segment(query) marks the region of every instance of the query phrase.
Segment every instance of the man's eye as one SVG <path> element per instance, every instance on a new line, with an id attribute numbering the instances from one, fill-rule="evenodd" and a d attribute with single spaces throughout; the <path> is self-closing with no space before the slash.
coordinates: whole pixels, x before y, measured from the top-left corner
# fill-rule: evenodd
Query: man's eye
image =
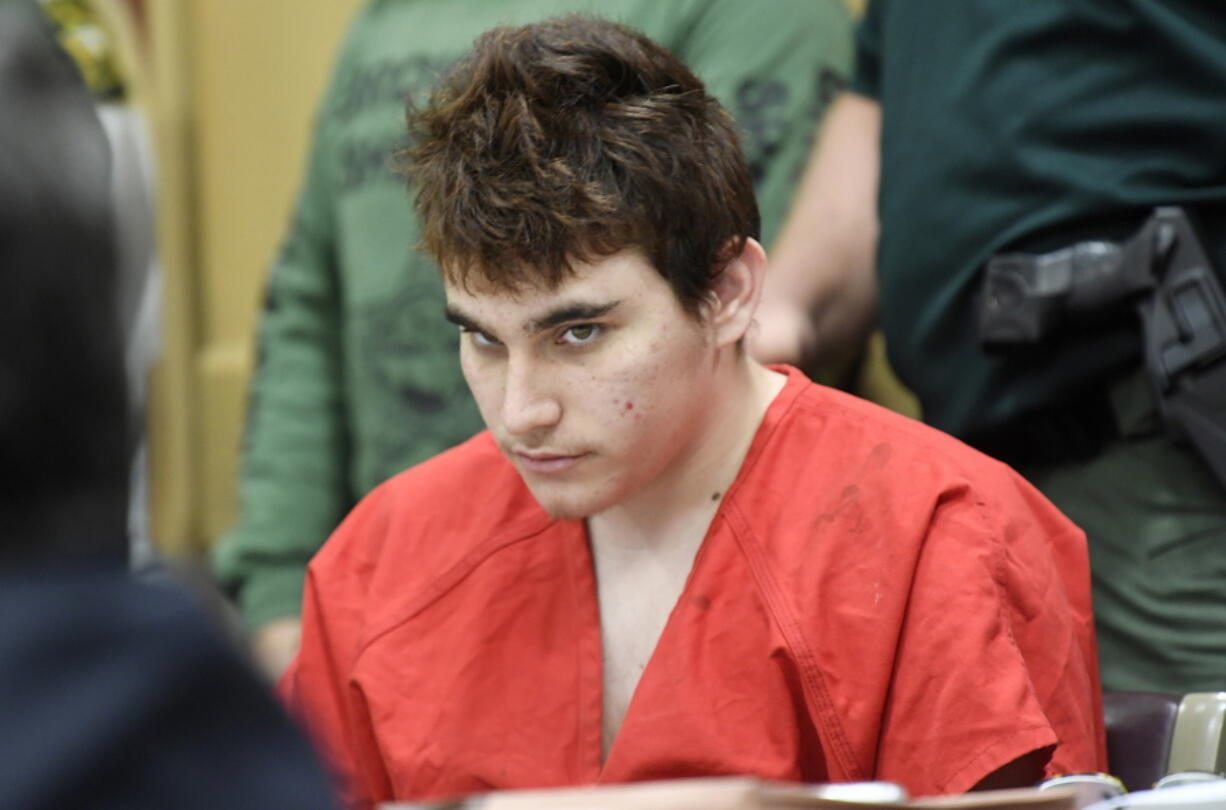
<path id="1" fill-rule="evenodd" d="M 581 345 L 590 343 L 598 337 L 601 331 L 601 327 L 596 324 L 583 324 L 572 326 L 563 331 L 559 339 L 560 343 L 575 345 Z"/>
<path id="2" fill-rule="evenodd" d="M 480 347 L 491 347 L 500 345 L 498 340 L 483 332 L 474 329 L 462 328 L 461 330 L 463 334 L 470 335 L 473 343 Z"/>

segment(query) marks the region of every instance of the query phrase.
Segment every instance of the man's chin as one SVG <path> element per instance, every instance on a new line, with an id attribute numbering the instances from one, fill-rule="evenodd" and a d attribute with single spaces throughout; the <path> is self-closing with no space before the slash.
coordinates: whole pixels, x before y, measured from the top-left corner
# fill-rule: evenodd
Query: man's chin
<path id="1" fill-rule="evenodd" d="M 580 520 L 588 518 L 599 510 L 592 508 L 586 508 L 580 504 L 542 501 L 544 500 L 537 498 L 538 503 L 551 519 L 558 520 Z"/>
<path id="2" fill-rule="evenodd" d="M 542 487 L 535 488 L 529 485 L 529 489 L 540 506 L 552 519 L 559 520 L 585 519 L 603 510 L 607 505 L 600 499 L 590 496 L 586 497 L 559 493 L 550 488 Z"/>

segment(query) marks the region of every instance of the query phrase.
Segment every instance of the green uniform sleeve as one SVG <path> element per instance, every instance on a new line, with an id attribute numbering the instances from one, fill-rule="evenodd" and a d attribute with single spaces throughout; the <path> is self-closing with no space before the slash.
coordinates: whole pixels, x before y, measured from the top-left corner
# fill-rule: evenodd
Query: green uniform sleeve
<path id="1" fill-rule="evenodd" d="M 277 618 L 299 615 L 305 566 L 352 504 L 346 476 L 349 441 L 341 357 L 340 297 L 334 229 L 332 182 L 327 110 L 346 70 L 346 45 L 318 115 L 305 175 L 290 228 L 270 274 L 257 336 L 258 354 L 251 385 L 239 476 L 239 516 L 236 524 L 213 548 L 213 567 L 222 587 L 235 598 L 249 628 Z M 353 42 L 361 17 L 352 27 L 347 42 Z"/>
<path id="2" fill-rule="evenodd" d="M 852 21 L 844 0 L 774 0 L 766 4 L 747 3 L 742 0 L 717 0 L 703 5 L 682 45 L 674 49 L 737 120 L 743 135 L 743 147 L 754 179 L 762 220 L 762 243 L 769 248 L 783 221 L 805 165 L 819 120 L 835 94 L 847 84 L 852 58 Z"/>

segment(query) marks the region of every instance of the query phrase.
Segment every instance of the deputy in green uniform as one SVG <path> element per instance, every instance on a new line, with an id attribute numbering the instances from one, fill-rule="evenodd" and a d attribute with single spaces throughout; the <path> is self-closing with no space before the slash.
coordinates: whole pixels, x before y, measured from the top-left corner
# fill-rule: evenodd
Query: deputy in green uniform
<path id="1" fill-rule="evenodd" d="M 924 419 L 1015 466 L 1089 534 L 1103 683 L 1109 689 L 1182 691 L 1226 689 L 1226 490 L 1192 448 L 1176 441 L 1162 420 L 1141 360 L 1141 326 L 1132 303 L 1069 319 L 1037 346 L 992 353 L 981 345 L 976 326 L 985 263 L 1001 253 L 1041 254 L 1088 240 L 1121 240 L 1136 232 L 1157 206 L 1180 204 L 1200 218 L 1209 254 L 1226 267 L 1226 15 L 1213 0 L 1087 0 L 1071 2 L 996 0 L 872 0 L 858 33 L 854 91 L 836 100 L 794 212 L 774 252 L 773 304 L 764 312 L 755 350 L 764 359 L 822 358 L 856 342 L 879 315 L 893 367 L 920 398 Z"/>

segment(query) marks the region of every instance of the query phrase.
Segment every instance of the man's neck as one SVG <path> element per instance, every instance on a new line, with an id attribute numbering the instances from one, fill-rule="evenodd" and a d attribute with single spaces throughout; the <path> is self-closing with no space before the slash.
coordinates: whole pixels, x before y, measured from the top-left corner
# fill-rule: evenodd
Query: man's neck
<path id="1" fill-rule="evenodd" d="M 737 476 L 769 404 L 786 382 L 782 376 L 763 368 L 738 354 L 733 365 L 712 381 L 709 401 L 713 404 L 682 463 L 654 482 L 650 489 L 587 520 L 600 608 L 604 681 L 602 729 L 603 756 L 607 758 L 641 679 L 723 497 Z"/>
<path id="2" fill-rule="evenodd" d="M 787 380 L 784 376 L 761 366 L 739 353 L 726 361 L 727 367 L 719 370 L 712 384 L 711 409 L 707 412 L 703 428 L 697 432 L 688 456 L 645 489 L 613 507 L 588 519 L 589 536 L 594 544 L 612 544 L 649 549 L 671 544 L 670 538 L 689 537 L 697 529 L 701 538 L 718 505 L 738 474 L 767 409 Z"/>

